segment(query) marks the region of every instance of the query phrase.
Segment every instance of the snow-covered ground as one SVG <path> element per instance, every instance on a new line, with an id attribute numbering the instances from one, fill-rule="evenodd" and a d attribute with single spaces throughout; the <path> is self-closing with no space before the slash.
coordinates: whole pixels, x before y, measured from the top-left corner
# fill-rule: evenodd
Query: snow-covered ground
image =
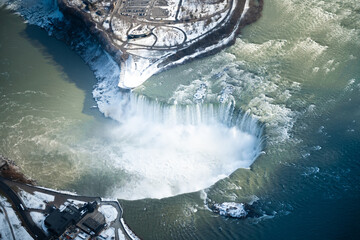
<path id="1" fill-rule="evenodd" d="M 204 13 L 208 18 L 189 23 L 180 23 L 168 24 L 167 26 L 157 27 L 152 32 L 157 40 L 154 46 L 165 46 L 170 48 L 162 51 L 164 56 L 158 56 L 154 53 L 159 52 L 155 49 L 151 49 L 131 50 L 131 44 L 127 45 L 127 52 L 134 55 L 128 58 L 121 66 L 121 73 L 119 81 L 119 87 L 124 88 L 133 88 L 140 85 L 153 75 L 161 70 L 157 65 L 161 60 L 172 54 L 173 48 L 176 47 L 181 47 L 178 50 L 188 47 L 196 41 L 205 38 L 216 29 L 225 23 L 222 21 L 227 21 L 231 15 L 227 15 L 234 11 L 237 4 L 237 0 L 233 1 L 231 8 L 226 4 L 230 1 L 214 1 L 215 5 L 207 4 L 203 6 L 200 0 L 190 0 L 189 2 L 185 1 L 182 4 L 187 6 L 192 9 L 191 12 L 196 13 L 200 12 L 199 17 L 203 17 Z M 222 39 L 216 44 L 203 49 L 169 64 L 166 67 L 173 65 L 180 64 L 185 61 L 193 58 L 199 55 L 220 47 L 229 43 L 235 36 L 238 26 L 237 26 L 232 34 L 226 38 Z M 200 10 L 193 9 L 196 4 L 201 5 Z M 243 15 L 246 14 L 248 3 L 243 11 Z M 148 40 L 147 44 L 151 44 Z M 196 20 L 196 17 L 191 18 Z M 213 1 L 209 0 L 209 3 Z M 186 44 L 182 46 L 181 44 Z"/>
<path id="2" fill-rule="evenodd" d="M 108 224 L 112 222 L 117 218 L 118 214 L 118 212 L 115 207 L 114 207 L 110 205 L 101 205 L 98 209 L 98 211 L 102 213 L 104 215 L 105 219 Z"/>
<path id="3" fill-rule="evenodd" d="M 184 42 L 186 36 L 185 36 L 183 32 L 176 28 L 161 26 L 160 27 L 156 27 L 153 31 L 153 33 L 157 38 L 156 46 L 167 46 L 167 47 L 171 46 L 175 46 L 180 44 Z"/>
<path id="4" fill-rule="evenodd" d="M 1 196 L 0 197 L 0 231 L 1 239 L 12 240 L 28 240 L 33 239 L 31 236 L 21 224 L 21 222 L 13 209 L 11 204 L 9 203 L 5 197 Z"/>
<path id="5" fill-rule="evenodd" d="M 47 194 L 35 191 L 34 190 L 34 194 L 29 193 L 21 189 L 20 190 L 18 194 L 23 202 L 27 208 L 40 209 L 45 210 L 45 203 L 48 202 L 53 202 L 55 197 L 52 195 Z"/>
<path id="6" fill-rule="evenodd" d="M 155 35 L 152 34 L 148 36 L 147 37 L 131 39 L 128 40 L 129 43 L 134 44 L 148 46 L 152 46 L 156 42 L 156 38 Z"/>
<path id="7" fill-rule="evenodd" d="M 124 234 L 121 229 L 118 229 L 118 232 L 119 240 L 126 240 L 126 238 Z"/>
<path id="8" fill-rule="evenodd" d="M 67 201 L 72 203 L 78 207 L 82 207 L 86 202 L 73 199 L 67 199 Z"/>
<path id="9" fill-rule="evenodd" d="M 155 3 L 156 8 L 159 8 L 165 10 L 167 12 L 167 16 L 166 17 L 162 17 L 163 20 L 175 20 L 176 13 L 178 9 L 178 5 L 180 0 L 167 0 L 167 4 L 166 6 L 162 6 L 158 5 Z M 155 19 L 151 16 L 150 17 L 151 19 Z"/>
<path id="10" fill-rule="evenodd" d="M 63 194 L 75 196 L 77 196 L 79 195 L 75 192 L 73 192 L 62 190 L 53 189 L 40 186 L 37 186 L 37 188 L 38 188 L 51 191 Z"/>
<path id="11" fill-rule="evenodd" d="M 140 240 L 132 231 L 125 223 L 123 218 L 120 219 L 120 220 L 124 228 L 128 235 L 129 236 L 134 240 Z"/>
<path id="12" fill-rule="evenodd" d="M 206 17 L 212 14 L 222 11 L 226 8 L 229 3 L 229 1 L 225 0 L 221 0 L 207 1 L 208 3 L 204 2 L 204 0 L 188 0 L 182 2 L 182 6 L 180 10 L 178 18 L 181 19 L 194 19 Z"/>
<path id="13" fill-rule="evenodd" d="M 250 8 L 249 3 L 250 0 L 246 0 L 244 8 L 241 16 L 240 19 L 243 19 L 249 8 Z"/>
<path id="14" fill-rule="evenodd" d="M 107 240 L 110 240 L 115 239 L 115 229 L 112 227 L 109 228 L 103 231 L 100 235 L 102 237 Z"/>
<path id="15" fill-rule="evenodd" d="M 190 55 L 184 57 L 168 65 L 169 66 L 173 66 L 179 64 L 181 64 L 190 59 L 192 59 L 200 55 L 213 50 L 217 48 L 219 48 L 227 44 L 233 39 L 235 38 L 235 35 L 239 27 L 239 25 L 237 25 L 237 26 L 234 30 L 231 35 L 226 38 L 223 39 L 216 44 L 205 48 Z M 235 5 L 234 3 L 232 11 L 235 9 Z M 244 11 L 246 10 L 247 12 L 247 9 L 244 9 L 243 14 L 247 13 Z M 239 24 L 241 20 L 241 17 L 238 22 Z"/>
<path id="16" fill-rule="evenodd" d="M 113 18 L 111 22 L 111 27 L 114 33 L 120 40 L 125 41 L 127 40 L 127 32 L 130 28 L 132 25 L 132 24 L 124 19 L 118 18 Z"/>
<path id="17" fill-rule="evenodd" d="M 35 224 L 41 229 L 42 229 L 42 225 L 44 220 L 45 220 L 45 214 L 37 212 L 30 212 L 30 215 Z"/>
<path id="18" fill-rule="evenodd" d="M 204 38 L 217 27 L 221 27 L 227 19 L 229 12 L 233 12 L 239 0 L 183 0 L 180 8 L 178 19 L 190 17 L 192 22 L 175 21 L 175 16 L 179 6 L 179 0 L 168 0 L 152 7 L 157 8 L 166 9 L 168 17 L 162 20 L 174 21 L 165 23 L 161 27 L 154 28 L 151 21 L 145 21 L 132 24 L 125 16 L 115 14 L 110 20 L 109 14 L 100 16 L 93 11 L 85 10 L 83 1 L 75 0 L 68 1 L 71 6 L 84 10 L 97 24 L 96 28 L 105 32 L 111 28 L 114 37 L 113 40 L 115 47 L 119 47 L 120 53 L 129 53 L 131 57 L 127 59 L 125 63 L 121 63 L 121 75 L 119 81 L 119 86 L 123 88 L 133 88 L 140 85 L 154 74 L 171 65 L 176 65 L 213 49 L 222 47 L 235 37 L 235 33 L 216 44 L 205 48 L 193 53 L 165 66 L 158 67 L 158 64 L 176 51 L 189 47 L 193 43 L 198 40 Z M 50 34 L 54 31 L 52 22 L 60 22 L 64 19 L 54 0 L 0 0 L 0 5 L 6 4 L 8 9 L 9 8 L 23 15 L 28 22 L 45 28 Z M 155 30 L 148 37 L 128 40 L 127 33 L 138 28 L 139 24 Z M 110 5 L 111 1 L 94 1 L 102 12 L 106 13 Z M 249 0 L 247 0 L 241 18 L 243 18 L 249 7 Z M 147 49 L 137 49 L 139 44 L 147 46 Z M 166 45 L 170 49 L 157 49 L 157 47 L 165 47 Z M 154 43 L 155 47 L 151 48 Z M 103 22 L 106 18 L 107 22 Z M 186 39 L 186 43 L 182 42 Z M 155 22 L 159 23 L 156 19 Z"/>

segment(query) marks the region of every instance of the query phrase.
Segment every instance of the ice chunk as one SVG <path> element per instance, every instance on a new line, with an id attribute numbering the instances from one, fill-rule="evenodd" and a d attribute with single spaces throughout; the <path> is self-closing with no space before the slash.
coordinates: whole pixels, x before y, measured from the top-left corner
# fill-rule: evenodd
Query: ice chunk
<path id="1" fill-rule="evenodd" d="M 248 212 L 245 208 L 245 205 L 242 203 L 229 202 L 225 202 L 221 204 L 214 204 L 214 212 L 218 212 L 220 215 L 229 217 L 238 218 L 244 218 L 247 216 Z"/>

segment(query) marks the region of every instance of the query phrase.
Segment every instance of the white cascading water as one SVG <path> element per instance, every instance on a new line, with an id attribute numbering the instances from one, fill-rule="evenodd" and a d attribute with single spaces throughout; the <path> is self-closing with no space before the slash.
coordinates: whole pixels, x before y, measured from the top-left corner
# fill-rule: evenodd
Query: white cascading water
<path id="1" fill-rule="evenodd" d="M 225 105 L 218 107 L 213 105 L 173 106 L 163 105 L 159 103 L 150 101 L 141 96 L 136 96 L 130 93 L 126 94 L 122 93 L 124 98 L 119 104 L 119 109 L 110 115 L 120 121 L 119 125 L 112 130 L 112 140 L 118 143 L 117 148 L 113 152 L 111 161 L 114 167 L 119 168 L 132 175 L 132 181 L 114 191 L 116 197 L 128 199 L 135 199 L 147 197 L 162 198 L 188 192 L 196 191 L 206 188 L 240 168 L 249 168 L 261 150 L 261 129 L 253 119 L 247 115 L 235 114 L 231 106 Z"/>
<path id="2" fill-rule="evenodd" d="M 99 63 L 96 73 L 100 80 L 93 92 L 100 111 L 119 122 L 111 131 L 111 140 L 117 143 L 115 147 L 111 149 L 111 163 L 115 167 L 123 170 L 131 176 L 131 180 L 113 190 L 114 197 L 127 199 L 154 198 L 160 198 L 172 196 L 183 193 L 197 191 L 208 187 L 223 178 L 228 176 L 238 168 L 249 168 L 261 151 L 261 141 L 262 130 L 257 121 L 247 114 L 242 114 L 235 110 L 232 103 L 215 104 L 169 105 L 129 92 L 123 92 L 117 88 L 118 68 L 105 54 L 96 59 Z"/>
<path id="3" fill-rule="evenodd" d="M 99 110 L 107 117 L 114 119 L 118 122 L 109 132 L 107 137 L 94 142 L 90 139 L 89 145 L 80 147 L 85 152 L 92 155 L 97 154 L 103 162 L 112 167 L 120 169 L 126 174 L 126 184 L 115 184 L 111 195 L 117 198 L 130 199 L 153 198 L 162 198 L 188 192 L 196 191 L 206 188 L 240 168 L 249 168 L 261 151 L 262 146 L 262 128 L 255 119 L 247 114 L 242 114 L 235 110 L 232 103 L 213 104 L 175 105 L 163 104 L 129 92 L 123 92 L 117 87 L 120 74 L 120 70 L 116 63 L 86 34 L 80 35 L 70 43 L 74 48 L 91 67 L 99 81 L 94 90 L 93 95 L 97 102 Z M 26 6 L 27 1 L 21 0 L 8 1 L 0 0 L 1 4 L 10 2 L 9 7 L 23 15 L 29 22 L 45 28 L 50 32 L 54 30 L 48 22 L 53 19 L 62 20 L 62 16 L 53 0 L 34 0 L 37 4 L 33 4 L 31 9 Z"/>

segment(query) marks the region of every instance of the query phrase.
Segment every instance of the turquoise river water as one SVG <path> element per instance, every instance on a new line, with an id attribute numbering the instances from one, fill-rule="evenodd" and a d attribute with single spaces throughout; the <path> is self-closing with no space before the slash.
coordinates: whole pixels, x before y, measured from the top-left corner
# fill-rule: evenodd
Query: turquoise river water
<path id="1" fill-rule="evenodd" d="M 22 14 L 27 22 L 8 8 L 0 7 L 0 153 L 16 162 L 26 175 L 36 180 L 39 185 L 59 189 L 74 191 L 80 194 L 118 198 L 124 209 L 124 218 L 132 230 L 142 239 L 359 239 L 360 235 L 360 87 L 360 2 L 355 0 L 265 0 L 263 15 L 260 20 L 244 29 L 234 45 L 212 56 L 192 61 L 154 76 L 131 93 L 121 92 L 117 87 L 118 68 L 100 48 L 90 40 L 70 46 L 58 40 L 36 25 L 44 27 L 47 23 L 40 15 L 46 12 L 55 18 L 59 15 L 53 4 L 46 5 L 47 0 L 27 1 L 38 2 L 37 16 L 24 0 L 12 1 L 10 8 Z M 254 213 L 246 219 L 225 218 L 209 210 L 206 203 L 243 202 L 251 204 Z"/>

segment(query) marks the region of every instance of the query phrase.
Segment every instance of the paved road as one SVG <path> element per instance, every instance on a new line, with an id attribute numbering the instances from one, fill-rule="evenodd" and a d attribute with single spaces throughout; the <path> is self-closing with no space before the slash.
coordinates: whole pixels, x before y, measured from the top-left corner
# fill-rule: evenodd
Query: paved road
<path id="1" fill-rule="evenodd" d="M 98 197 L 93 197 L 73 195 L 52 191 L 50 190 L 11 181 L 0 177 L 0 188 L 9 199 L 14 203 L 15 209 L 21 216 L 26 226 L 31 232 L 35 239 L 49 239 L 40 228 L 37 227 L 30 216 L 30 212 L 34 211 L 37 212 L 43 212 L 43 210 L 35 209 L 27 209 L 25 205 L 22 201 L 17 195 L 11 188 L 19 187 L 25 191 L 30 193 L 36 191 L 55 196 L 54 202 L 50 203 L 58 207 L 68 200 L 70 199 L 82 201 L 87 202 L 97 201 L 101 204 L 111 205 L 117 209 L 118 213 L 117 219 L 110 226 L 115 228 L 115 239 L 119 240 L 118 228 L 123 232 L 127 239 L 133 239 L 127 233 L 124 228 L 120 220 L 122 217 L 123 211 L 120 205 L 117 201 L 103 201 Z M 24 211 L 20 204 L 26 209 Z"/>
<path id="2" fill-rule="evenodd" d="M 30 230 L 30 234 L 36 239 L 48 239 L 48 237 L 43 233 L 41 229 L 38 228 L 34 222 L 33 222 L 29 212 L 25 209 L 25 210 L 22 209 L 21 204 L 25 207 L 21 200 L 14 192 L 4 181 L 6 179 L 4 179 L 0 177 L 0 188 L 3 192 L 12 202 L 16 209 L 15 209 L 20 215 L 27 228 Z"/>

